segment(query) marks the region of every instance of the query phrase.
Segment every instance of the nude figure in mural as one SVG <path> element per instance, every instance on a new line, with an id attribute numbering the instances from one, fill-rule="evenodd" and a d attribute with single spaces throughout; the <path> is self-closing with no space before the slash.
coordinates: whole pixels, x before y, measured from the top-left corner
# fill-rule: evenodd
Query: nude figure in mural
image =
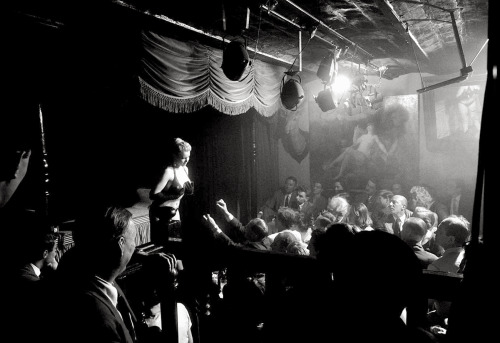
<path id="1" fill-rule="evenodd" d="M 337 180 L 345 176 L 350 171 L 354 169 L 363 167 L 371 157 L 376 147 L 378 147 L 382 152 L 382 157 L 385 161 L 387 160 L 388 152 L 386 148 L 374 131 L 374 127 L 372 123 L 369 123 L 366 128 L 366 133 L 360 135 L 362 129 L 357 126 L 354 131 L 353 145 L 348 148 L 332 162 L 331 166 L 333 166 L 340 163 L 340 170 L 338 175 L 333 180 Z"/>

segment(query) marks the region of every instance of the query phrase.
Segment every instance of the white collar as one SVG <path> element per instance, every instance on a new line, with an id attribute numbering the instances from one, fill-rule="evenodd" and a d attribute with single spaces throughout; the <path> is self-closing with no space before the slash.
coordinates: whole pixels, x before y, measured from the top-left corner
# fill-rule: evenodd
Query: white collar
<path id="1" fill-rule="evenodd" d="M 35 274 L 39 277 L 40 277 L 41 271 L 37 266 L 31 263 L 30 264 L 31 266 L 34 271 Z"/>
<path id="2" fill-rule="evenodd" d="M 115 307 L 117 306 L 118 298 L 118 292 L 116 288 L 112 284 L 107 281 L 96 275 L 95 278 L 97 282 L 97 284 L 102 292 L 108 297 Z"/>

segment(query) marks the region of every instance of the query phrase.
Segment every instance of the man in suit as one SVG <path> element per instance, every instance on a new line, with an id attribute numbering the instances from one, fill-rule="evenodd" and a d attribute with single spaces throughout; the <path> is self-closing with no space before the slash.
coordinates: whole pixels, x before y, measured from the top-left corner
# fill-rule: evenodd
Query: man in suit
<path id="1" fill-rule="evenodd" d="M 58 267 L 57 256 L 58 235 L 49 232 L 45 233 L 43 225 L 37 225 L 31 229 L 39 229 L 40 232 L 29 232 L 26 238 L 27 243 L 23 247 L 26 251 L 27 260 L 14 270 L 14 277 L 13 282 L 8 284 L 8 287 L 13 287 L 8 292 L 11 308 L 7 310 L 9 323 L 7 327 L 17 342 L 30 342 L 40 340 L 44 341 L 52 336 L 49 331 L 49 327 L 50 321 L 54 319 L 46 310 L 52 306 L 50 302 L 50 277 Z M 25 330 L 27 325 L 30 330 Z"/>
<path id="2" fill-rule="evenodd" d="M 31 238 L 31 244 L 28 244 L 28 249 L 27 253 L 28 259 L 27 263 L 21 266 L 17 271 L 17 279 L 20 284 L 28 284 L 32 282 L 40 281 L 42 275 L 42 271 L 46 271 L 50 274 L 50 270 L 56 270 L 58 265 L 57 256 L 58 237 L 56 234 L 50 233 L 34 233 Z"/>
<path id="3" fill-rule="evenodd" d="M 395 195 L 390 199 L 389 207 L 391 215 L 388 216 L 386 222 L 386 227 L 388 231 L 401 238 L 401 233 L 403 225 L 408 219 L 412 216 L 413 212 L 407 209 L 407 199 L 403 196 L 399 195 Z"/>
<path id="4" fill-rule="evenodd" d="M 66 267 L 72 278 L 68 278 L 69 274 L 61 276 L 66 283 L 65 301 L 69 304 L 66 308 L 67 312 L 62 316 L 63 322 L 60 326 L 64 332 L 65 340 L 75 342 L 119 342 L 134 343 L 134 330 L 125 323 L 131 318 L 128 312 L 119 310 L 119 298 L 126 303 L 126 298 L 120 291 L 115 282 L 117 278 L 126 268 L 135 250 L 137 230 L 131 218 L 132 214 L 128 210 L 115 206 L 97 210 L 87 214 L 80 222 L 82 230 L 77 233 L 82 235 L 73 249 L 76 249 L 72 257 L 71 265 L 64 265 L 64 254 L 61 263 L 61 267 Z"/>
<path id="5" fill-rule="evenodd" d="M 428 230 L 426 224 L 423 219 L 415 217 L 409 217 L 405 222 L 402 228 L 401 239 L 411 247 L 418 259 L 422 268 L 422 269 L 426 269 L 429 265 L 438 259 L 437 256 L 427 251 L 423 248 L 422 243 Z"/>
<path id="6" fill-rule="evenodd" d="M 288 207 L 298 209 L 296 188 L 298 183 L 296 178 L 293 176 L 289 176 L 285 181 L 284 186 L 278 190 L 274 192 L 273 196 L 269 198 L 261 209 L 263 213 L 263 218 L 266 222 L 270 222 L 277 214 L 279 207 Z"/>

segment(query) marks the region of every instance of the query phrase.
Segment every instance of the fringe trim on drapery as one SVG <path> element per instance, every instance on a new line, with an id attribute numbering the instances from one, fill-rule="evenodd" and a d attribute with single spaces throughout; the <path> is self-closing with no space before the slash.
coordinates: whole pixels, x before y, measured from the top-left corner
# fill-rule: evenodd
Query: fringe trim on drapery
<path id="1" fill-rule="evenodd" d="M 280 101 L 276 101 L 272 106 L 265 106 L 253 95 L 239 103 L 232 103 L 224 100 L 217 96 L 209 89 L 196 96 L 188 98 L 178 98 L 167 95 L 157 90 L 151 86 L 139 76 L 140 88 L 140 92 L 142 99 L 146 101 L 152 105 L 173 113 L 190 113 L 199 110 L 207 105 L 210 105 L 220 112 L 229 115 L 237 115 L 247 112 L 252 106 L 262 115 L 267 117 L 272 115 L 280 108 Z"/>

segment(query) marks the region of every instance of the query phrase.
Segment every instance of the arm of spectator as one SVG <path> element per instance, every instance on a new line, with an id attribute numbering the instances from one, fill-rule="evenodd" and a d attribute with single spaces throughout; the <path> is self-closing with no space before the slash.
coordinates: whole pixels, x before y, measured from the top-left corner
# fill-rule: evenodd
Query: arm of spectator
<path id="1" fill-rule="evenodd" d="M 216 204 L 217 208 L 221 211 L 226 221 L 229 222 L 235 217 L 228 211 L 227 206 L 223 199 L 221 199 L 216 202 Z"/>
<path id="2" fill-rule="evenodd" d="M 236 243 L 242 243 L 246 240 L 244 235 L 244 231 L 245 231 L 244 227 L 239 220 L 232 215 L 227 209 L 227 207 L 223 199 L 219 199 L 216 203 L 218 209 L 220 209 L 223 214 L 225 219 L 229 224 L 229 231 L 226 232 L 229 237 Z"/>
<path id="3" fill-rule="evenodd" d="M 228 246 L 236 246 L 237 244 L 221 230 L 215 221 L 210 215 L 211 214 L 204 214 L 203 217 L 202 221 L 203 225 L 209 229 L 216 241 L 222 242 L 223 245 Z"/>
<path id="4" fill-rule="evenodd" d="M 31 153 L 31 150 L 22 151 L 19 155 L 19 160 L 16 159 L 17 165 L 12 179 L 0 180 L 0 208 L 2 208 L 10 199 L 15 192 L 27 173 L 27 170 Z"/>

